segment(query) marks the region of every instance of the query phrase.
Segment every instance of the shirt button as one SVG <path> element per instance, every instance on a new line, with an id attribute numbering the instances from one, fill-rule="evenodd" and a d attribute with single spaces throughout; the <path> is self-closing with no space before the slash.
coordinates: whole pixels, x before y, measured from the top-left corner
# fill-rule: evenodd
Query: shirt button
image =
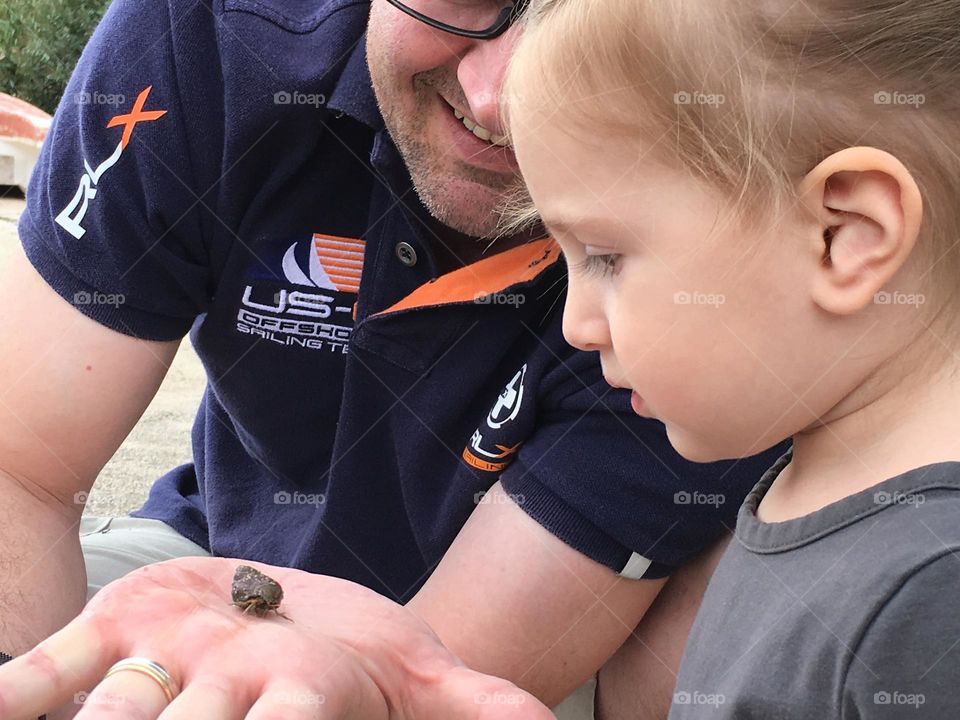
<path id="1" fill-rule="evenodd" d="M 417 264 L 418 259 L 416 251 L 412 245 L 406 242 L 401 242 L 396 245 L 395 251 L 398 258 L 405 266 L 412 267 Z"/>

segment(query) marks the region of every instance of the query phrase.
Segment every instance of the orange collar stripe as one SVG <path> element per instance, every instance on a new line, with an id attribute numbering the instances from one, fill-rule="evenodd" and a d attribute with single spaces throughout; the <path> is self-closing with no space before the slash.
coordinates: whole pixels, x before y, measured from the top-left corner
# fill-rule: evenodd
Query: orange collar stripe
<path id="1" fill-rule="evenodd" d="M 558 261 L 561 255 L 559 247 L 551 237 L 521 245 L 446 274 L 419 287 L 406 297 L 377 315 L 384 315 L 417 308 L 472 301 L 534 279 Z"/>

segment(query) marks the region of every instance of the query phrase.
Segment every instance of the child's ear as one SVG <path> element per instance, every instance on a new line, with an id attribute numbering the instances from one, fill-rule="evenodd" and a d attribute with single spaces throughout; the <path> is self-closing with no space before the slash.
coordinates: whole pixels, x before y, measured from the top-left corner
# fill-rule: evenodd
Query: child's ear
<path id="1" fill-rule="evenodd" d="M 890 281 L 907 260 L 916 243 L 922 220 L 923 208 L 920 191 L 911 174 L 897 158 L 881 150 L 867 147 L 856 147 L 840 151 L 827 158 L 805 177 L 800 187 L 801 200 L 815 221 L 810 225 L 812 252 L 817 253 L 818 266 L 811 287 L 812 299 L 825 310 L 837 314 L 854 314 L 872 303 L 876 294 Z"/>

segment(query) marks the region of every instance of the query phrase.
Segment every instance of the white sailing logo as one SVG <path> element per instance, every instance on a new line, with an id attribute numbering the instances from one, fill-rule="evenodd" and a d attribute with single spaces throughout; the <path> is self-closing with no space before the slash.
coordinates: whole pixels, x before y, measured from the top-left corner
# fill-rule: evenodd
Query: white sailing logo
<path id="1" fill-rule="evenodd" d="M 304 273 L 295 256 L 295 250 L 298 244 L 296 241 L 288 249 L 284 255 L 282 262 L 282 269 L 287 280 L 294 284 L 331 290 L 335 291 L 338 289 L 323 267 L 317 254 L 311 245 L 308 264 L 308 273 Z"/>

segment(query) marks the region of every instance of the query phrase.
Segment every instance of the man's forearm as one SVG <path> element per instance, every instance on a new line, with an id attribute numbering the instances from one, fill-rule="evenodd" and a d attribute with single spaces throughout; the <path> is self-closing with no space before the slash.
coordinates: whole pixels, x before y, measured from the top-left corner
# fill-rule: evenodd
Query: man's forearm
<path id="1" fill-rule="evenodd" d="M 0 474 L 0 505 L 3 515 L 0 525 L 0 651 L 15 656 L 31 648 L 67 623 L 81 611 L 85 602 L 86 574 L 78 534 L 80 508 L 73 509 L 46 502 L 30 492 L 23 484 Z"/>
<path id="2" fill-rule="evenodd" d="M 486 496 L 492 500 L 478 506 L 427 583 L 407 605 L 433 628 L 444 644 L 474 670 L 505 678 L 533 694 L 549 707 L 559 703 L 599 669 L 624 641 L 663 587 L 665 580 L 630 580 L 617 577 L 613 572 L 566 545 L 522 511 L 496 483 Z"/>

